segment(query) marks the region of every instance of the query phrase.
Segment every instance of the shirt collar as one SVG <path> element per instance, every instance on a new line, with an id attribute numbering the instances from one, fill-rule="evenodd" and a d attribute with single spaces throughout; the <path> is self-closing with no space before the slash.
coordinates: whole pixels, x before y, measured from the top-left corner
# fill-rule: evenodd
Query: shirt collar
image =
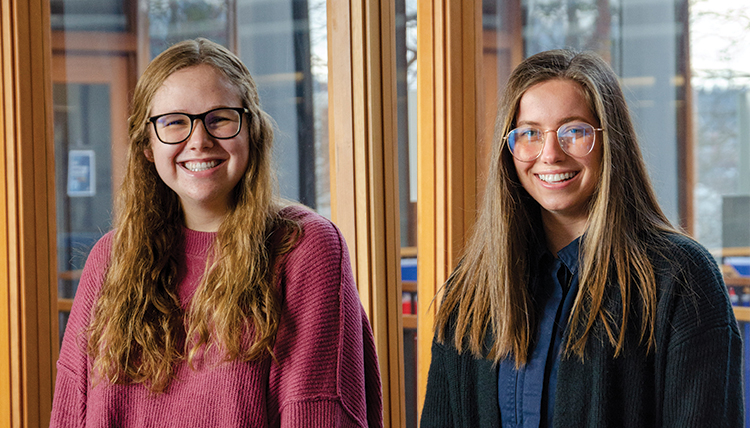
<path id="1" fill-rule="evenodd" d="M 571 242 L 557 253 L 557 257 L 574 276 L 578 273 L 579 259 L 579 253 L 580 243 L 583 238 L 582 235 Z M 549 257 L 550 259 L 554 259 L 553 254 L 547 249 L 546 245 L 542 239 L 536 239 L 536 245 L 531 246 L 532 263 L 533 269 L 538 269 L 544 257 Z"/>
<path id="2" fill-rule="evenodd" d="M 578 237 L 565 247 L 558 252 L 557 255 L 559 259 L 568 269 L 574 276 L 578 273 L 579 259 L 579 253 L 580 243 L 583 237 Z"/>

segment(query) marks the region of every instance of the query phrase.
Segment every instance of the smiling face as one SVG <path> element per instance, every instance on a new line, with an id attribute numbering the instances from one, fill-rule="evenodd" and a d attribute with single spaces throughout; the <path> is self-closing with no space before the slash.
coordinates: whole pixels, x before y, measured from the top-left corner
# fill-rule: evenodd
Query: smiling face
<path id="1" fill-rule="evenodd" d="M 179 197 L 185 216 L 187 228 L 198 230 L 215 230 L 230 206 L 232 191 L 245 174 L 249 160 L 249 142 L 247 121 L 244 117 L 241 132 L 231 139 L 217 139 L 209 135 L 200 119 L 195 121 L 191 136 L 182 143 L 170 145 L 160 142 L 155 133 L 153 126 L 149 123 L 150 141 L 149 148 L 145 150 L 146 157 L 153 162 L 160 177 Z M 242 101 L 237 89 L 226 77 L 210 65 L 200 65 L 182 69 L 171 74 L 154 95 L 150 111 L 151 116 L 175 112 L 197 114 L 221 107 L 242 107 Z"/>
<path id="2" fill-rule="evenodd" d="M 537 84 L 528 89 L 521 98 L 516 117 L 516 126 L 531 126 L 544 131 L 553 130 L 544 134 L 544 145 L 541 155 L 533 161 L 525 162 L 514 159 L 514 164 L 520 181 L 524 188 L 542 208 L 542 218 L 547 229 L 553 221 L 556 225 L 567 224 L 574 236 L 583 232 L 588 216 L 588 206 L 600 179 L 603 148 L 601 132 L 597 132 L 595 144 L 591 152 L 586 156 L 575 158 L 565 153 L 559 145 L 555 131 L 562 125 L 572 122 L 585 122 L 599 128 L 599 123 L 589 107 L 581 87 L 578 83 L 569 80 L 555 79 Z"/>

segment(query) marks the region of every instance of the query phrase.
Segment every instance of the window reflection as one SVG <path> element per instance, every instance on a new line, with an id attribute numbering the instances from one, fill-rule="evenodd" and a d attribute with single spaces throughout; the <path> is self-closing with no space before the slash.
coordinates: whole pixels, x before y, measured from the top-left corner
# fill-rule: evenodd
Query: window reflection
<path id="1" fill-rule="evenodd" d="M 238 53 L 253 75 L 258 85 L 263 108 L 276 121 L 278 128 L 275 145 L 275 158 L 282 195 L 299 201 L 316 209 L 316 148 L 315 144 L 316 130 L 315 121 L 319 120 L 318 131 L 322 131 L 322 115 L 314 115 L 315 90 L 327 92 L 323 82 L 314 80 L 312 71 L 309 2 L 299 0 L 279 1 L 239 0 L 237 5 L 238 43 Z"/>
<path id="2" fill-rule="evenodd" d="M 546 50 L 564 47 L 579 49 L 593 50 L 605 55 L 610 45 L 617 45 L 611 41 L 615 35 L 619 18 L 620 9 L 618 0 L 579 0 L 575 1 L 567 0 L 524 0 L 522 4 L 526 17 L 526 24 L 524 28 L 526 51 L 527 56 Z"/>
<path id="3" fill-rule="evenodd" d="M 417 159 L 416 155 L 417 135 L 417 0 L 396 0 L 395 5 L 396 35 L 396 67 L 397 89 L 399 202 L 400 216 L 402 299 L 404 359 L 405 409 L 406 427 L 417 427 L 417 358 L 416 354 L 417 336 L 416 332 L 418 303 L 416 278 L 417 194 Z"/>
<path id="4" fill-rule="evenodd" d="M 56 160 L 56 208 L 58 235 L 57 240 L 58 268 L 58 299 L 71 299 L 75 296 L 81 272 L 88 253 L 93 245 L 110 226 L 110 209 L 112 202 L 112 189 L 109 170 L 111 158 L 109 119 L 109 92 L 106 85 L 98 84 L 54 84 L 53 89 L 54 133 Z M 60 317 L 60 340 L 67 320 L 67 315 Z"/>
<path id="5" fill-rule="evenodd" d="M 734 86 L 702 86 L 695 89 L 697 145 L 696 161 L 698 181 L 695 188 L 696 204 L 696 234 L 702 243 L 710 248 L 733 247 L 742 247 L 750 244 L 748 237 L 750 222 L 745 222 L 748 211 L 742 200 L 750 197 L 747 186 L 740 186 L 740 176 L 748 172 L 740 169 L 742 158 L 736 154 L 741 153 L 739 127 L 741 120 L 740 109 L 744 108 L 747 114 L 748 102 L 748 87 Z"/>
<path id="6" fill-rule="evenodd" d="M 153 58 L 171 45 L 182 40 L 200 37 L 207 38 L 230 48 L 229 0 L 148 0 L 148 14 L 149 32 L 148 36 L 151 56 Z"/>
<path id="7" fill-rule="evenodd" d="M 129 21 L 126 12 L 127 3 L 120 0 L 50 0 L 51 14 L 51 29 L 55 31 L 90 31 L 113 32 L 122 32 L 127 30 Z"/>

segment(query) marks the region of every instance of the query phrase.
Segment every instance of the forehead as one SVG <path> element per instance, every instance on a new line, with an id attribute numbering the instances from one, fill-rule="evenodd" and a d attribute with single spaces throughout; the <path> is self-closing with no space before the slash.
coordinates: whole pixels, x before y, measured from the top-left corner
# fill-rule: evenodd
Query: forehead
<path id="1" fill-rule="evenodd" d="M 596 125 L 596 115 L 592 112 L 583 87 L 577 82 L 567 79 L 551 79 L 536 84 L 528 88 L 520 98 L 515 117 L 517 122 L 531 122 L 536 123 L 549 122 L 560 123 L 571 120 L 584 120 Z"/>
<path id="2" fill-rule="evenodd" d="M 219 107 L 237 107 L 242 106 L 239 86 L 231 81 L 225 74 L 211 65 L 203 64 L 195 66 L 187 67 L 176 71 L 167 77 L 154 94 L 151 104 L 151 115 L 175 111 L 181 111 L 194 114 Z"/>

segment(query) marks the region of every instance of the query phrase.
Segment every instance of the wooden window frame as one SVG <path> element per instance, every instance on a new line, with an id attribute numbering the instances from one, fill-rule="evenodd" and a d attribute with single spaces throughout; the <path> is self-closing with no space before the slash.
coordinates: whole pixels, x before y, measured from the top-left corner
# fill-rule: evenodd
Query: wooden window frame
<path id="1" fill-rule="evenodd" d="M 401 427 L 405 425 L 404 394 L 403 334 L 400 274 L 400 247 L 397 150 L 397 109 L 395 47 L 395 5 L 393 0 L 327 0 L 329 57 L 329 118 L 332 217 L 343 233 L 348 245 L 361 300 L 372 324 L 379 360 L 383 390 L 384 427 Z"/>
<path id="2" fill-rule="evenodd" d="M 55 378 L 55 362 L 57 358 L 57 312 L 56 298 L 56 271 L 53 137 L 50 68 L 51 58 L 49 0 L 30 0 L 26 1 L 0 0 L 1 63 L 2 103 L 0 109 L 0 151 L 4 156 L 4 162 L 0 163 L 0 222 L 7 227 L 0 229 L 0 258 L 4 264 L 0 278 L 0 350 L 0 423 L 4 426 L 48 426 Z"/>
<path id="3" fill-rule="evenodd" d="M 418 49 L 418 192 L 417 205 L 419 230 L 417 240 L 418 256 L 418 295 L 421 303 L 418 315 L 417 385 L 418 409 L 420 415 L 423 404 L 431 355 L 434 317 L 440 300 L 438 292 L 457 262 L 475 220 L 479 174 L 477 154 L 487 150 L 479 144 L 492 144 L 478 137 L 482 117 L 477 83 L 481 80 L 481 1 L 419 0 L 417 13 Z"/>

